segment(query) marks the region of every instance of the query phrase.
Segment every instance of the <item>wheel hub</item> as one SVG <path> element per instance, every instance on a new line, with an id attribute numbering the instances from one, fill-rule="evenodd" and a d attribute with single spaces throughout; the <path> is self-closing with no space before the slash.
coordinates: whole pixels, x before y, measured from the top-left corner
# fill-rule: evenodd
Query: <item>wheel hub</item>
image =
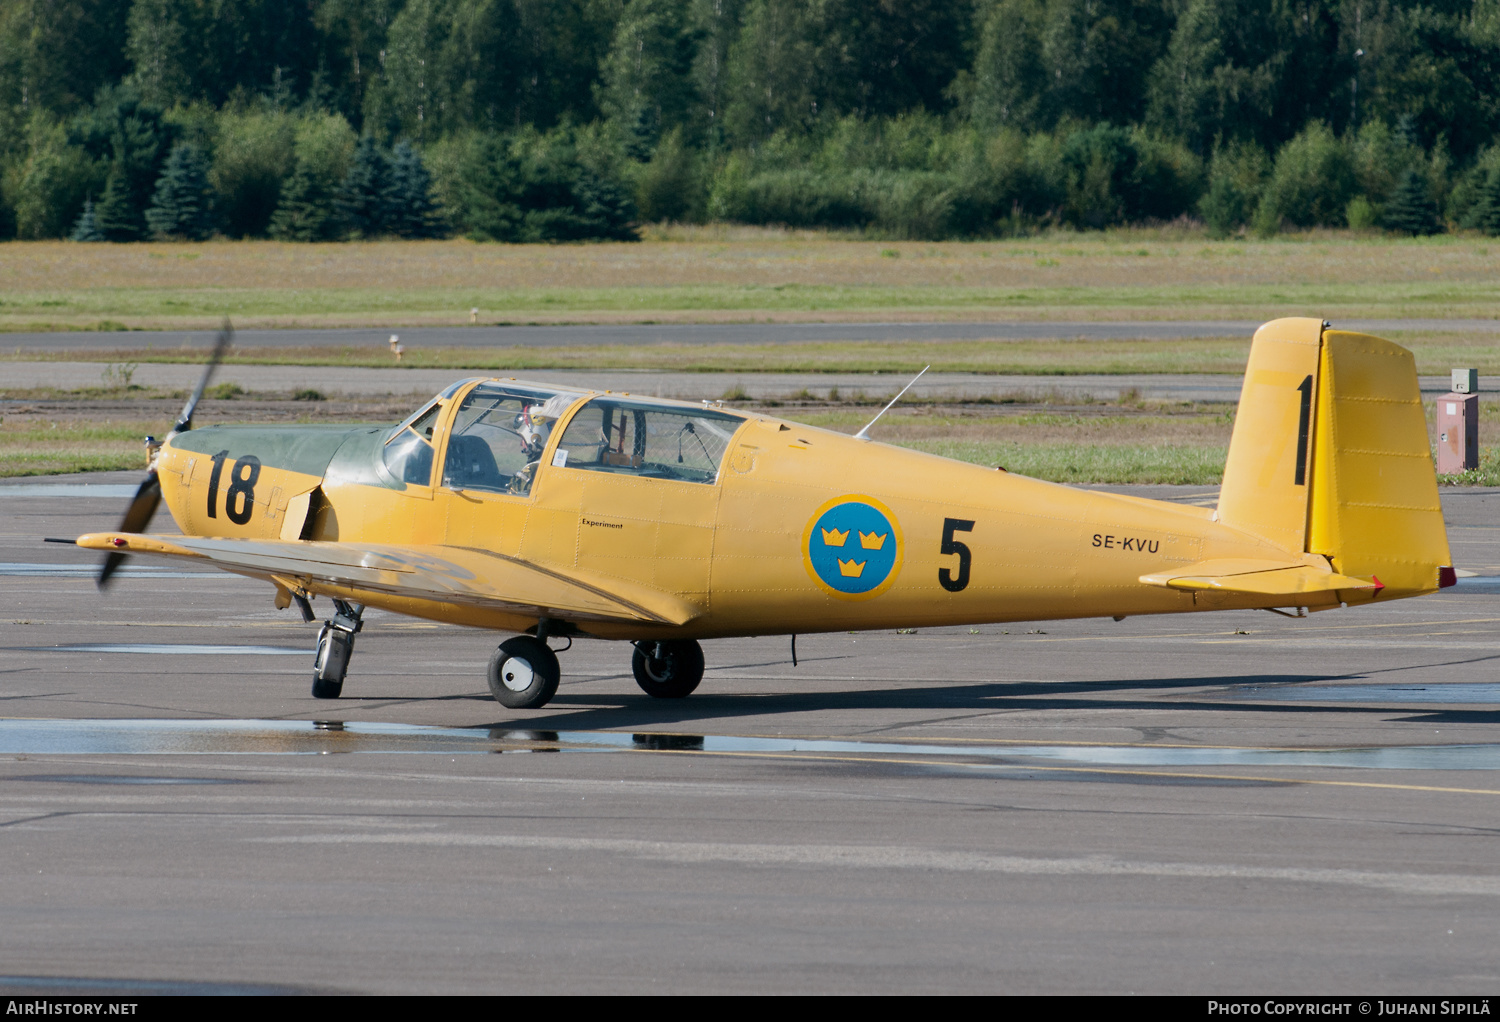
<path id="1" fill-rule="evenodd" d="M 502 667 L 501 674 L 502 682 L 507 689 L 517 692 L 523 692 L 532 685 L 535 675 L 531 665 L 521 658 L 513 657 L 506 661 Z"/>

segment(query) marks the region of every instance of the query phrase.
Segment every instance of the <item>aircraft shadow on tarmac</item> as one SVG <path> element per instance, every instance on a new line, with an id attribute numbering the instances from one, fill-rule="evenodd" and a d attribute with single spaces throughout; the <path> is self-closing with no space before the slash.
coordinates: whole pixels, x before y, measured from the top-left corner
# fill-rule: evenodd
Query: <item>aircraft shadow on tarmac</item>
<path id="1" fill-rule="evenodd" d="M 1500 709 L 1437 709 L 1417 712 L 1376 699 L 1367 703 L 1311 700 L 1283 701 L 1274 690 L 1313 683 L 1353 682 L 1414 668 L 1399 666 L 1342 673 L 1216 675 L 1177 678 L 1055 682 L 947 682 L 937 678 L 927 685 L 848 691 L 814 690 L 820 679 L 808 678 L 809 691 L 766 694 L 749 690 L 764 680 L 715 675 L 716 671 L 765 668 L 785 661 L 725 665 L 710 670 L 705 686 L 686 700 L 660 700 L 633 691 L 614 694 L 570 692 L 565 686 L 551 702 L 554 711 L 573 705 L 573 711 L 521 716 L 484 725 L 493 728 L 545 726 L 547 730 L 606 730 L 624 727 L 678 726 L 704 719 L 720 720 L 773 714 L 863 710 L 964 711 L 1091 709 L 1128 710 L 1195 710 L 1228 713 L 1290 714 L 1349 713 L 1384 715 L 1405 712 L 1410 716 L 1390 717 L 1391 721 L 1433 723 L 1500 723 Z M 345 694 L 341 702 L 354 705 L 455 702 L 493 703 L 489 692 L 471 692 L 429 697 Z M 1483 656 L 1423 665 L 1425 669 L 1482 664 L 1500 657 Z M 1170 695 L 1176 691 L 1195 689 L 1213 689 L 1191 700 Z M 594 683 L 629 679 L 627 674 L 590 678 Z M 1139 692 L 1135 698 L 1117 698 L 1112 693 Z M 798 681 L 790 672 L 785 681 Z"/>
<path id="2" fill-rule="evenodd" d="M 1291 714 L 1354 713 L 1386 716 L 1411 709 L 1387 704 L 1307 701 L 1287 702 L 1232 691 L 1248 686 L 1271 689 L 1317 682 L 1354 681 L 1378 672 L 1358 672 L 1347 674 L 1252 674 L 1155 680 L 1124 679 L 1109 681 L 1044 683 L 1033 682 L 930 685 L 842 692 L 814 691 L 773 694 L 699 692 L 687 700 L 658 700 L 630 693 L 619 697 L 560 693 L 551 704 L 559 710 L 571 703 L 577 710 L 496 722 L 490 727 L 543 726 L 549 730 L 593 730 L 637 726 L 680 726 L 701 720 L 826 711 L 888 710 L 927 711 L 1066 710 L 1195 710 L 1222 713 Z M 1500 710 L 1443 710 L 1394 719 L 1424 721 L 1500 722 Z M 1224 694 L 1205 693 L 1197 698 L 1153 697 L 1152 692 L 1170 693 L 1202 688 L 1220 689 Z M 1114 697 L 1113 693 L 1141 693 L 1134 697 Z"/>

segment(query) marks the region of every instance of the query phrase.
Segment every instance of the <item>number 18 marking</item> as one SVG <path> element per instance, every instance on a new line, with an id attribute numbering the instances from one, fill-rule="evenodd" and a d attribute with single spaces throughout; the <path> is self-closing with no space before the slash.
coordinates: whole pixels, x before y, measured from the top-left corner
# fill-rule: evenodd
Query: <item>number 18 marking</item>
<path id="1" fill-rule="evenodd" d="M 254 501 L 254 488 L 262 467 L 258 458 L 251 454 L 237 460 L 232 471 L 225 502 L 225 513 L 232 522 L 239 525 L 247 524 L 252 516 Z M 217 518 L 218 495 L 223 468 L 229 452 L 223 450 L 212 456 L 213 469 L 209 480 L 206 503 L 208 517 Z"/>

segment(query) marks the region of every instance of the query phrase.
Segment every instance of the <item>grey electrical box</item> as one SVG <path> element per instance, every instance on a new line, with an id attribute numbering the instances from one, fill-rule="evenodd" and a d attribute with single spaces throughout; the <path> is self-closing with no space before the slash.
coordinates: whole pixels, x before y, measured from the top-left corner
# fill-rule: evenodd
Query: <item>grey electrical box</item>
<path id="1" fill-rule="evenodd" d="M 1452 389 L 1453 393 L 1466 394 L 1478 393 L 1479 389 L 1478 373 L 1477 369 L 1462 369 L 1454 368 L 1452 372 Z"/>

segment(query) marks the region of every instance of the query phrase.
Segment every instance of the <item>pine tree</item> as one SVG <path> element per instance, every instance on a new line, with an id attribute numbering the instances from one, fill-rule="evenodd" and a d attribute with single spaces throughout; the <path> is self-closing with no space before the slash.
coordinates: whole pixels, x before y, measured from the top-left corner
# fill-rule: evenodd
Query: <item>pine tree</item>
<path id="1" fill-rule="evenodd" d="M 728 55 L 727 74 L 729 99 L 725 106 L 724 127 L 733 141 L 747 142 L 770 136 L 780 129 L 796 129 L 812 118 L 817 67 L 807 5 L 791 0 L 752 0 L 745 13 L 743 26 Z"/>
<path id="2" fill-rule="evenodd" d="M 164 111 L 142 101 L 132 85 L 121 85 L 100 94 L 91 110 L 75 119 L 68 130 L 96 160 L 107 161 L 108 173 L 105 190 L 96 206 L 96 215 L 108 241 L 133 241 L 146 237 L 145 211 L 150 205 L 168 155 L 174 128 L 164 121 Z"/>
<path id="3" fill-rule="evenodd" d="M 109 172 L 104 193 L 96 209 L 97 225 L 107 241 L 122 242 L 140 240 L 144 235 L 141 212 L 133 201 L 127 177 L 117 163 Z"/>
<path id="4" fill-rule="evenodd" d="M 283 188 L 280 200 L 270 222 L 269 235 L 277 240 L 308 242 L 332 240 L 337 236 L 339 223 L 334 207 L 333 196 L 320 177 L 304 161 L 299 160 L 294 174 Z"/>
<path id="5" fill-rule="evenodd" d="M 146 212 L 146 221 L 153 235 L 159 238 L 173 237 L 196 241 L 206 239 L 213 230 L 211 199 L 212 193 L 207 179 L 208 161 L 202 149 L 192 143 L 178 143 L 172 150 L 157 184 L 152 204 Z"/>
<path id="6" fill-rule="evenodd" d="M 371 135 L 364 135 L 356 147 L 338 199 L 338 210 L 348 228 L 360 236 L 367 238 L 377 237 L 390 232 L 392 199 L 390 163 Z"/>
<path id="7" fill-rule="evenodd" d="M 696 103 L 691 72 L 697 38 L 686 22 L 686 5 L 676 0 L 634 0 L 625 5 L 615 29 L 611 50 L 600 66 L 601 84 L 597 97 L 604 112 L 624 130 L 632 157 L 643 162 L 648 159 L 662 133 L 686 121 Z"/>
<path id="8" fill-rule="evenodd" d="M 1500 168 L 1489 172 L 1479 190 L 1476 206 L 1471 216 L 1474 224 L 1486 234 L 1493 236 L 1500 235 Z"/>
<path id="9" fill-rule="evenodd" d="M 91 198 L 86 200 L 85 206 L 75 225 L 70 238 L 76 242 L 102 242 L 107 239 L 100 227 Z"/>
<path id="10" fill-rule="evenodd" d="M 417 151 L 404 140 L 395 147 L 390 164 L 390 202 L 389 229 L 402 238 L 428 238 L 440 236 L 443 232 L 441 217 L 432 193 L 432 179 Z"/>
<path id="11" fill-rule="evenodd" d="M 636 206 L 629 193 L 619 182 L 595 173 L 582 167 L 573 189 L 580 228 L 579 237 L 623 241 L 638 241 L 639 237 L 635 224 L 638 215 Z"/>
<path id="12" fill-rule="evenodd" d="M 1387 203 L 1383 218 L 1384 226 L 1391 230 L 1415 235 L 1427 235 L 1439 233 L 1442 229 L 1437 219 L 1436 205 L 1429 196 L 1426 184 L 1421 174 L 1413 169 L 1408 169 Z"/>

